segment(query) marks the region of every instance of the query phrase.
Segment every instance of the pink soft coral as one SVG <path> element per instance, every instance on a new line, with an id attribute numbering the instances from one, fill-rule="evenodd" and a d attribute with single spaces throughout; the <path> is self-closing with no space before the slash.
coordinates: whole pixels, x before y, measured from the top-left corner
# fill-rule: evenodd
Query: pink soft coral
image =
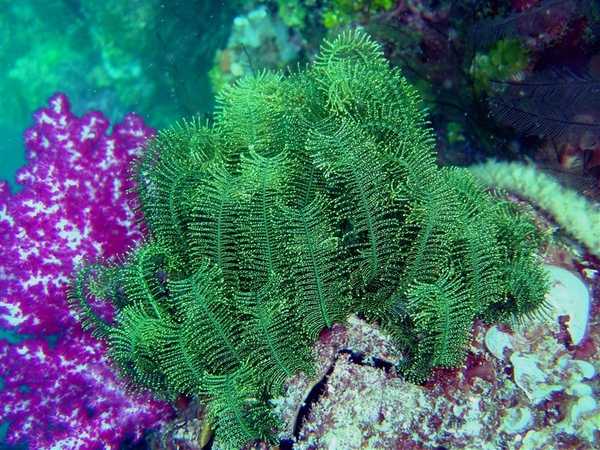
<path id="1" fill-rule="evenodd" d="M 106 258 L 124 252 L 142 237 L 129 196 L 128 170 L 131 162 L 154 132 L 137 115 L 129 114 L 107 134 L 109 122 L 103 114 L 94 111 L 79 118 L 72 114 L 65 94 L 55 94 L 49 101 L 49 106 L 34 113 L 35 125 L 25 132 L 28 164 L 18 172 L 17 179 L 25 188 L 12 196 L 6 183 L 0 181 L 0 327 L 30 336 L 16 346 L 0 340 L 0 372 L 4 380 L 4 387 L 0 392 L 0 421 L 9 421 L 8 442 L 27 441 L 30 448 L 117 448 L 124 437 L 139 438 L 144 429 L 155 425 L 170 414 L 170 408 L 145 396 L 127 394 L 106 361 L 104 345 L 84 333 L 68 308 L 66 297 L 66 285 L 75 265 L 82 259 Z M 50 334 L 59 338 L 50 346 L 47 339 Z"/>

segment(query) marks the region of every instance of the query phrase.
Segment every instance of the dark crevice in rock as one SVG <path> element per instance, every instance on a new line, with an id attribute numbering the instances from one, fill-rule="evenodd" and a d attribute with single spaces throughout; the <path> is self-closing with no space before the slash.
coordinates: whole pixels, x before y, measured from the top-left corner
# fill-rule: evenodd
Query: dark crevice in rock
<path id="1" fill-rule="evenodd" d="M 395 366 L 394 364 L 388 361 L 384 360 L 380 358 L 374 357 L 367 358 L 365 354 L 361 352 L 355 352 L 349 349 L 343 349 L 338 352 L 338 356 L 341 354 L 345 354 L 349 355 L 351 362 L 358 365 L 366 366 L 370 366 L 375 368 L 384 370 L 385 372 L 389 374 Z"/>
<path id="2" fill-rule="evenodd" d="M 293 450 L 293 440 L 291 439 L 281 439 L 279 443 L 279 450 Z"/>
<path id="3" fill-rule="evenodd" d="M 314 385 L 307 395 L 303 404 L 299 410 L 293 428 L 293 437 L 298 440 L 303 422 L 310 412 L 313 405 L 319 401 L 320 397 L 324 394 L 329 377 L 333 371 L 340 355 L 344 354 L 348 355 L 351 363 L 363 366 L 368 366 L 383 370 L 389 374 L 395 366 L 393 363 L 376 357 L 367 358 L 365 354 L 361 352 L 356 352 L 349 349 L 342 349 L 337 352 L 333 362 L 321 379 Z"/>
<path id="4" fill-rule="evenodd" d="M 313 404 L 317 402 L 325 391 L 327 381 L 335 366 L 338 355 L 336 355 L 334 361 L 321 379 L 311 389 L 305 399 L 297 414 L 293 429 L 293 435 L 295 439 L 298 439 L 301 427 L 304 421 L 305 417 L 307 417 Z"/>

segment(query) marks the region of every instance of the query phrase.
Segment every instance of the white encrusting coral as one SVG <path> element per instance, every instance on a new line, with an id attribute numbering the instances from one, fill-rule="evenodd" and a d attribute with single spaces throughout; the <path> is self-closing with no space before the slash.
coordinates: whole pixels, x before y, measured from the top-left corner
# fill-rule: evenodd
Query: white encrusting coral
<path id="1" fill-rule="evenodd" d="M 588 289 L 580 278 L 572 272 L 560 267 L 552 265 L 546 265 L 551 281 L 551 289 L 547 297 L 549 301 L 550 312 L 554 320 L 558 321 L 561 316 L 568 316 L 567 328 L 573 345 L 579 345 L 584 338 L 587 328 L 590 306 L 590 295 Z"/>

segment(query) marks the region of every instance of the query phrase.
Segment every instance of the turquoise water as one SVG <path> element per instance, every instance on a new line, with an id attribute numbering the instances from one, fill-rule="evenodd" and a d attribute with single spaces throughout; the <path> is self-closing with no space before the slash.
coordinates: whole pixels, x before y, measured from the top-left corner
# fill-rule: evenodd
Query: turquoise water
<path id="1" fill-rule="evenodd" d="M 163 2 L 151 0 L 97 2 L 90 0 L 29 0 L 16 2 L 0 1 L 0 96 L 3 100 L 0 106 L 0 177 L 12 183 L 15 170 L 24 163 L 22 133 L 31 123 L 31 114 L 56 92 L 64 92 L 70 97 L 74 113 L 79 114 L 91 110 L 100 110 L 113 121 L 122 118 L 125 113 L 135 111 L 154 127 L 163 127 L 183 117 L 206 113 L 212 108 L 213 97 L 207 74 L 213 64 L 214 52 L 226 44 L 236 2 L 175 1 Z"/>

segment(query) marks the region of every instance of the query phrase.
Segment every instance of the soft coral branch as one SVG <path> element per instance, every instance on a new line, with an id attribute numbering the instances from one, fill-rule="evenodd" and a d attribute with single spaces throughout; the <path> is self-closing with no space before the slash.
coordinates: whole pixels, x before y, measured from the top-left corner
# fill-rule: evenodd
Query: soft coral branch
<path id="1" fill-rule="evenodd" d="M 141 238 L 129 192 L 131 188 L 128 173 L 130 164 L 154 132 L 136 114 L 129 114 L 107 134 L 110 125 L 103 113 L 91 112 L 77 118 L 71 111 L 67 97 L 61 93 L 49 98 L 48 106 L 34 113 L 34 125 L 25 132 L 27 163 L 17 174 L 17 181 L 24 186 L 20 192 L 11 194 L 6 183 L 0 183 L 0 327 L 29 336 L 16 346 L 0 340 L 0 372 L 4 380 L 4 387 L 0 392 L 0 421 L 9 421 L 8 442 L 28 441 L 30 448 L 97 448 L 116 448 L 126 434 L 137 439 L 146 427 L 152 426 L 170 413 L 168 407 L 145 396 L 128 396 L 106 362 L 104 345 L 84 334 L 68 308 L 66 293 L 67 283 L 75 265 L 82 259 L 109 258 L 126 250 Z M 51 346 L 46 339 L 50 334 L 59 337 Z"/>

